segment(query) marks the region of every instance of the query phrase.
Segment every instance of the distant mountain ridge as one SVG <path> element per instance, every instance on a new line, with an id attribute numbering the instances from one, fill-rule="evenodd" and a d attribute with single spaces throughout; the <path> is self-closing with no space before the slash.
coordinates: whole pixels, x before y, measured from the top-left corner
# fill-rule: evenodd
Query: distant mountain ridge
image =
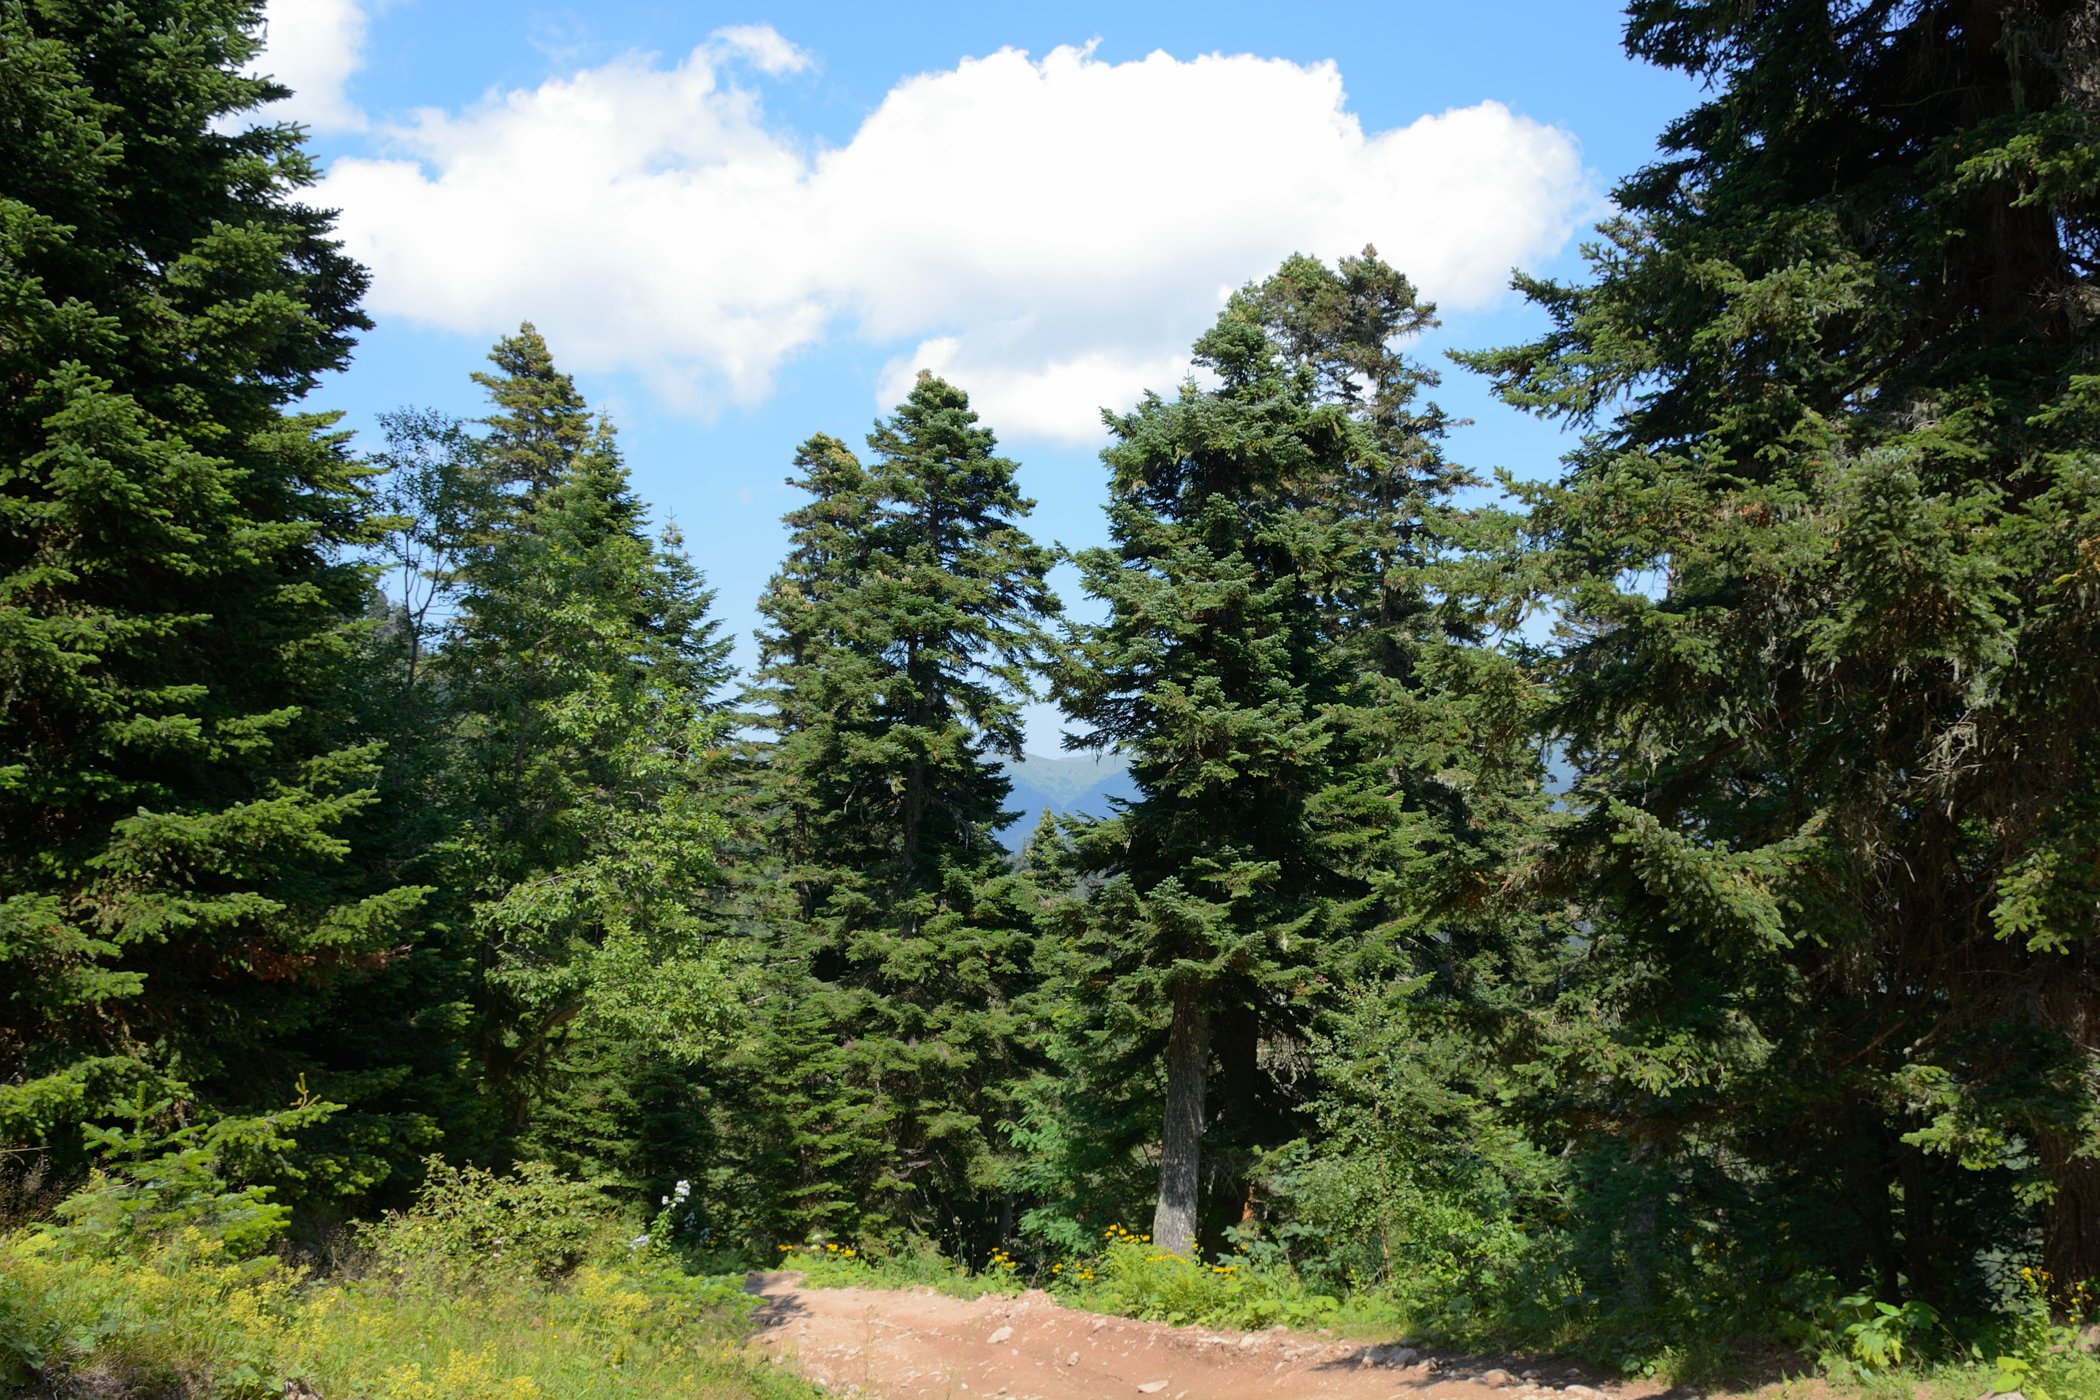
<path id="1" fill-rule="evenodd" d="M 1004 766 L 1013 790 L 1005 806 L 1017 812 L 1016 819 L 999 833 L 1001 841 L 1011 849 L 1018 849 L 1033 832 L 1045 809 L 1061 815 L 1112 816 L 1111 798 L 1135 798 L 1136 790 L 1128 772 L 1127 761 L 1119 757 L 1079 755 L 1051 756 L 1025 754 L 1021 760 Z"/>

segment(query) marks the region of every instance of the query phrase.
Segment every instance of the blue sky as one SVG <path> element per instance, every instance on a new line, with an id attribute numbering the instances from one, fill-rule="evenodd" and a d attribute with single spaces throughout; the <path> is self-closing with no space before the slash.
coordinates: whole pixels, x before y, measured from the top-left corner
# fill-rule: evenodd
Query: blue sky
<path id="1" fill-rule="evenodd" d="M 782 482 L 796 443 L 818 430 L 857 440 L 923 365 L 967 389 L 1039 503 L 1035 532 L 1075 547 L 1102 542 L 1099 407 L 1126 408 L 1144 386 L 1171 391 L 1224 293 L 1298 250 L 1330 258 L 1372 242 L 1441 305 L 1445 325 L 1414 348 L 1420 357 L 1521 338 L 1538 322 L 1505 288 L 1510 267 L 1567 276 L 1614 183 L 1651 157 L 1657 133 L 1699 96 L 1685 79 L 1625 59 L 1616 6 L 1580 0 L 1330 6 L 1128 4 L 851 6 L 796 2 L 729 8 L 615 1 L 588 9 L 434 0 L 277 0 L 262 66 L 298 90 L 279 115 L 307 122 L 345 242 L 372 270 L 375 332 L 314 398 L 365 436 L 378 412 L 407 404 L 478 414 L 473 372 L 496 336 L 532 319 L 590 398 L 616 419 L 639 492 L 682 529 L 749 661 L 755 602 L 784 545 L 777 517 L 795 501 Z M 1458 461 L 1550 476 L 1562 445 L 1555 432 L 1495 405 L 1473 377 L 1447 364 L 1439 402 L 1475 421 L 1451 442 Z M 1037 712 L 1029 747 L 1054 752 L 1055 722 Z"/>

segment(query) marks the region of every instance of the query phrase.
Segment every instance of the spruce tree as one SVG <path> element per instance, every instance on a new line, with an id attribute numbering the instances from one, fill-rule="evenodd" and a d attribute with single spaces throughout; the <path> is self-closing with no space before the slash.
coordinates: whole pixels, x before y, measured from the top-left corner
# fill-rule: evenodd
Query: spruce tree
<path id="1" fill-rule="evenodd" d="M 371 799 L 379 752 L 363 731 L 350 670 L 368 579 L 349 553 L 367 539 L 365 486 L 330 418 L 287 411 L 350 352 L 366 277 L 330 237 L 330 215 L 297 202 L 314 175 L 297 127 L 241 123 L 282 89 L 241 74 L 256 53 L 256 6 L 151 0 L 132 5 L 13 4 L 0 9 L 0 303 L 0 801 L 0 1137 L 72 1157 L 75 1126 L 144 1100 L 188 1120 L 290 1102 L 306 1069 L 323 1095 L 336 1091 L 311 1048 L 310 1030 L 413 938 L 418 892 L 355 860 L 346 834 Z M 323 1166 L 318 1190 L 354 1190 L 382 1173 L 369 1151 L 384 1122 Z"/>
<path id="2" fill-rule="evenodd" d="M 879 739 L 886 718 L 876 711 L 884 661 L 856 614 L 860 588 L 869 576 L 879 504 L 873 479 L 851 449 L 837 438 L 820 433 L 798 447 L 789 483 L 812 499 L 783 517 L 791 532 L 790 552 L 759 603 L 771 626 L 760 634 L 762 723 L 773 736 L 767 793 L 773 809 L 769 834 L 772 848 L 784 862 L 800 920 L 813 920 L 851 870 L 880 863 L 885 849 L 882 819 L 867 806 L 887 797 L 845 760 L 854 741 Z"/>
<path id="3" fill-rule="evenodd" d="M 1583 285 L 1520 280 L 1553 324 L 1539 341 L 1477 357 L 1510 402 L 1587 429 L 1559 484 L 1535 493 L 1537 563 L 1564 616 L 1552 722 L 1582 772 L 1561 865 L 1588 903 L 1595 934 L 1570 969 L 1570 1000 L 1550 1036 L 1566 1122 L 1623 1136 L 1770 1211 L 1817 1223 L 1797 1244 L 1848 1281 L 1940 1302 L 1990 1287 L 1981 1263 L 2039 1218 L 2042 1260 L 2062 1280 L 2100 1276 L 2100 1098 L 2093 1089 L 2100 1002 L 2093 879 L 2100 724 L 2095 686 L 2096 360 L 2090 324 L 2100 243 L 2099 29 L 2090 6 L 1954 0 L 1900 6 L 1817 0 L 1738 5 L 1636 0 L 1626 33 L 1632 53 L 1701 78 L 1712 96 L 1665 133 L 1662 158 L 1623 184 Z"/>
<path id="4" fill-rule="evenodd" d="M 760 604 L 769 621 L 758 695 L 776 741 L 766 763 L 777 849 L 797 899 L 752 1073 L 781 1078 L 765 1109 L 786 1160 L 777 1229 L 916 1233 L 979 1250 L 999 1233 L 999 1120 L 1017 1038 L 1013 1005 L 1028 976 L 1027 916 L 1005 875 L 1006 857 L 995 837 L 1009 786 L 998 761 L 1020 752 L 1020 708 L 1048 645 L 1043 623 L 1057 608 L 1044 580 L 1053 557 L 1019 527 L 1031 507 L 960 389 L 923 375 L 904 404 L 869 435 L 870 464 L 830 437 L 811 438 L 795 459 L 812 502 L 791 514 L 792 553 Z"/>

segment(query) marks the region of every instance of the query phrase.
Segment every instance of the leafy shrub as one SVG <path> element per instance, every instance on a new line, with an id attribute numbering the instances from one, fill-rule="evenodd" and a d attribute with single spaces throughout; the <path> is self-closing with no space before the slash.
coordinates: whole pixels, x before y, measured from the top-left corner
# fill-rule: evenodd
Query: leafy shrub
<path id="1" fill-rule="evenodd" d="M 1840 1300 L 1839 1307 L 1854 1315 L 1841 1329 L 1847 1355 L 1842 1359 L 1826 1359 L 1826 1369 L 1841 1375 L 1847 1362 L 1854 1371 L 1862 1374 L 1888 1370 L 1902 1364 L 1907 1346 L 1915 1355 L 1923 1338 L 1939 1323 L 1938 1311 L 1922 1301 L 1909 1300 L 1899 1306 L 1858 1294 Z"/>
<path id="2" fill-rule="evenodd" d="M 274 1393 L 270 1361 L 288 1323 L 289 1301 L 302 1275 L 265 1252 L 282 1232 L 288 1213 L 258 1177 L 283 1174 L 294 1131 L 324 1118 L 335 1106 L 308 1099 L 281 1113 L 163 1127 L 171 1105 L 139 1098 L 128 1126 L 86 1126 L 84 1136 L 102 1161 L 81 1188 L 53 1205 L 50 1217 L 0 1238 L 0 1376 L 16 1386 L 34 1381 L 51 1390 L 78 1381 L 124 1393 L 167 1390 L 221 1396 Z"/>
<path id="3" fill-rule="evenodd" d="M 1320 1091 L 1309 1106 L 1318 1131 L 1266 1154 L 1255 1166 L 1264 1212 L 1259 1229 L 1235 1232 L 1240 1247 L 1266 1276 L 1304 1278 L 1318 1294 L 1374 1299 L 1386 1311 L 1407 1317 L 1416 1329 L 1457 1344 L 1507 1343 L 1520 1328 L 1516 1317 L 1543 1291 L 1562 1301 L 1571 1293 L 1560 1257 L 1569 1183 L 1566 1159 L 1541 1151 L 1509 1110 L 1503 1088 L 1468 1030 L 1418 977 L 1353 988 L 1310 1049 Z"/>
<path id="4" fill-rule="evenodd" d="M 1093 1271 L 1096 1276 L 1080 1295 L 1085 1305 L 1134 1317 L 1179 1325 L 1189 1323 L 1247 1328 L 1284 1324 L 1295 1327 L 1316 1326 L 1330 1319 L 1340 1306 L 1339 1298 L 1309 1290 L 1295 1274 L 1228 1261 L 1207 1265 L 1190 1256 L 1160 1252 L 1141 1242 L 1119 1241 L 1110 1245 Z"/>
<path id="5" fill-rule="evenodd" d="M 973 1271 L 944 1255 L 937 1244 L 922 1238 L 912 1238 L 896 1243 L 878 1243 L 857 1248 L 843 1244 L 838 1252 L 848 1266 L 858 1263 L 866 1271 L 880 1275 L 883 1280 L 907 1287 L 930 1286 L 951 1296 L 970 1297 L 1017 1290 L 1021 1286 L 1015 1260 L 1003 1250 L 995 1250 L 982 1269 Z"/>
<path id="6" fill-rule="evenodd" d="M 872 1261 L 861 1255 L 857 1246 L 831 1241 L 818 1241 L 799 1245 L 782 1245 L 778 1247 L 780 1267 L 801 1271 L 809 1285 L 820 1287 L 847 1287 L 868 1284 L 906 1286 L 915 1281 L 902 1278 L 877 1280 L 873 1275 Z"/>
<path id="7" fill-rule="evenodd" d="M 28 1231 L 0 1242 L 0 1374 L 12 1387 L 30 1384 L 61 1392 L 70 1384 L 127 1394 L 163 1392 L 243 1398 L 277 1393 L 278 1381 L 274 1361 L 294 1314 L 292 1295 L 301 1275 L 270 1258 L 236 1259 L 225 1243 L 193 1225 L 137 1255 L 69 1251 L 56 1231 Z"/>
<path id="8" fill-rule="evenodd" d="M 1097 1253 L 1053 1264 L 1038 1278 L 1075 1305 L 1092 1310 L 1178 1325 L 1193 1324 L 1252 1329 L 1281 1324 L 1297 1329 L 1337 1320 L 1344 1308 L 1342 1298 L 1311 1288 L 1287 1262 L 1245 1251 L 1220 1256 L 1212 1262 L 1155 1248 L 1148 1237 L 1112 1224 L 1103 1234 L 1103 1246 Z"/>
<path id="9" fill-rule="evenodd" d="M 2065 1296 L 2051 1297 L 2051 1279 L 2041 1271 L 2023 1268 L 2005 1339 L 1992 1367 L 1991 1391 L 1996 1394 L 2020 1393 L 2030 1400 L 2075 1400 L 2100 1394 L 2100 1358 L 2085 1346 L 2079 1327 L 2058 1317 L 2077 1319 L 2092 1315 L 2096 1301 L 2090 1284 L 2073 1285 Z"/>
<path id="10" fill-rule="evenodd" d="M 359 1241 L 377 1268 L 396 1280 L 417 1278 L 452 1283 L 526 1273 L 548 1281 L 570 1274 L 595 1253 L 608 1250 L 618 1232 L 603 1194 L 595 1185 L 566 1177 L 546 1164 L 524 1163 L 504 1177 L 473 1166 L 453 1167 L 435 1157 L 426 1160 L 426 1177 L 414 1204 L 405 1212 L 393 1212 L 359 1230 Z"/>
<path id="11" fill-rule="evenodd" d="M 951 1297 L 972 1298 L 1018 1291 L 1026 1286 L 1016 1261 L 1003 1250 L 994 1251 L 982 1268 L 975 1270 L 942 1254 L 936 1244 L 922 1238 L 871 1244 L 820 1240 L 776 1246 L 773 1260 L 779 1267 L 799 1271 L 811 1287 L 929 1288 Z"/>
<path id="12" fill-rule="evenodd" d="M 1166 1323 L 1258 1328 L 1279 1324 L 1305 1328 L 1337 1319 L 1344 1307 L 1342 1299 L 1311 1289 L 1285 1261 L 1264 1262 L 1242 1252 L 1208 1264 L 1153 1248 L 1148 1238 L 1111 1225 L 1099 1250 L 1031 1268 L 1005 1249 L 995 1249 L 975 1270 L 944 1257 L 929 1241 L 893 1248 L 826 1241 L 776 1247 L 779 1265 L 800 1271 L 809 1285 L 820 1287 L 928 1287 L 957 1298 L 1017 1292 L 1032 1285 L 1047 1287 L 1075 1307 Z"/>
<path id="13" fill-rule="evenodd" d="M 148 1249 L 67 1250 L 53 1231 L 21 1231 L 0 1238 L 0 1394 L 27 1388 L 50 1395 L 144 1394 L 238 1400 L 278 1395 L 296 1377 L 328 1396 L 354 1395 L 373 1400 L 596 1400 L 600 1397 L 732 1397 L 813 1395 L 800 1381 L 744 1359 L 740 1344 L 751 1306 L 738 1277 L 690 1278 L 656 1249 L 617 1250 L 619 1261 L 586 1262 L 551 1282 L 529 1268 L 478 1273 L 473 1288 L 419 1286 L 454 1267 L 443 1253 L 396 1254 L 422 1273 L 405 1282 L 399 1265 L 359 1278 L 319 1279 L 267 1256 L 235 1259 L 223 1242 L 192 1226 Z M 611 1221 L 594 1232 L 617 1238 Z"/>

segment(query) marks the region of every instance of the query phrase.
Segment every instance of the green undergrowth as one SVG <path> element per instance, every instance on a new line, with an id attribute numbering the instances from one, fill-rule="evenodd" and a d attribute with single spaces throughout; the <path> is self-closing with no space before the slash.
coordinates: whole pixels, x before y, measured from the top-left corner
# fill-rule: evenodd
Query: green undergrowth
<path id="1" fill-rule="evenodd" d="M 628 1235 L 594 1190 L 539 1168 L 509 1178 L 434 1166 L 418 1205 L 359 1231 L 346 1264 L 325 1274 L 230 1242 L 215 1213 L 166 1230 L 149 1228 L 172 1214 L 127 1184 L 106 1178 L 69 1202 L 62 1217 L 0 1235 L 0 1394 L 51 1396 L 261 1397 L 305 1393 L 365 1400 L 586 1400 L 590 1397 L 801 1397 L 817 1393 L 798 1380 L 745 1354 L 750 1306 L 738 1278 L 689 1276 L 673 1258 Z"/>
<path id="2" fill-rule="evenodd" d="M 1250 1330 L 1281 1324 L 1295 1329 L 1328 1328 L 1335 1331 L 1396 1330 L 1404 1321 L 1388 1300 L 1370 1293 L 1338 1294 L 1317 1291 L 1287 1265 L 1264 1264 L 1244 1254 L 1226 1255 L 1208 1263 L 1153 1247 L 1148 1237 L 1114 1227 L 1097 1251 L 1056 1261 L 1027 1263 L 1000 1249 L 975 1268 L 949 1259 L 925 1244 L 894 1250 L 828 1241 L 779 1247 L 779 1267 L 801 1271 L 810 1285 L 820 1287 L 930 1288 L 952 1297 L 971 1298 L 1041 1288 L 1073 1308 L 1143 1320 Z"/>

